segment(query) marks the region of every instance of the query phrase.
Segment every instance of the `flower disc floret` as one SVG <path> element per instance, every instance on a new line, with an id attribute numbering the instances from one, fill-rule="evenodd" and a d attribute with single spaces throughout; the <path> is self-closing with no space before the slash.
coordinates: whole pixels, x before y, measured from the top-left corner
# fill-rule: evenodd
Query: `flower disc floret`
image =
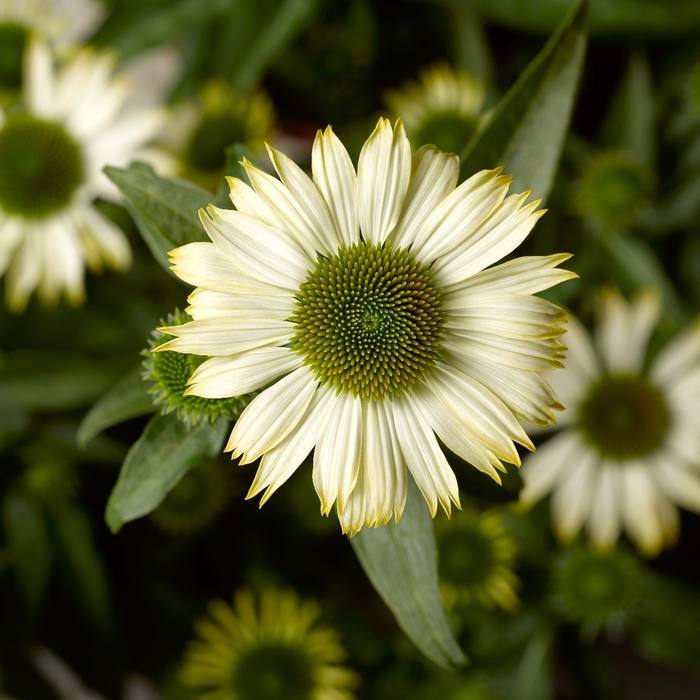
<path id="1" fill-rule="evenodd" d="M 579 409 L 579 427 L 592 446 L 603 455 L 620 461 L 643 457 L 652 453 L 663 444 L 669 424 L 669 412 L 662 392 L 644 376 L 605 376 L 592 388 Z"/>
<path id="2" fill-rule="evenodd" d="M 389 244 L 370 244 L 360 241 L 347 247 L 341 247 L 335 255 L 321 256 L 299 291 L 294 315 L 289 319 L 297 325 L 292 341 L 292 348 L 299 353 L 321 383 L 364 399 L 375 399 L 408 389 L 423 378 L 438 356 L 442 321 L 441 295 L 428 267 L 424 266 L 407 249 L 395 249 Z"/>
<path id="3" fill-rule="evenodd" d="M 0 208 L 9 214 L 16 214 L 26 218 L 42 218 L 66 206 L 83 178 L 82 156 L 78 146 L 60 124 L 26 115 L 15 115 L 9 117 L 0 132 Z"/>

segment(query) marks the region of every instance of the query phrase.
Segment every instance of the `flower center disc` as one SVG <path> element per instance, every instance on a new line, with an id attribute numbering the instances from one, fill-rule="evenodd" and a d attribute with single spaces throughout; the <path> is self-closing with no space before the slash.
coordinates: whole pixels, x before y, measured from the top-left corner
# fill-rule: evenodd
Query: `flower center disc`
<path id="1" fill-rule="evenodd" d="M 669 424 L 669 415 L 664 397 L 658 389 L 642 377 L 622 377 L 605 377 L 595 386 L 581 407 L 579 418 L 580 427 L 589 440 L 603 455 L 620 460 L 634 459 L 651 453 L 662 444 Z"/>
<path id="2" fill-rule="evenodd" d="M 412 140 L 418 144 L 432 144 L 441 150 L 450 153 L 461 153 L 474 133 L 476 121 L 471 118 L 455 112 L 429 114 L 425 121 L 418 129 Z"/>
<path id="3" fill-rule="evenodd" d="M 296 297 L 296 309 L 290 320 L 297 325 L 291 344 L 321 382 L 364 399 L 375 399 L 408 389 L 422 378 L 438 356 L 442 318 L 440 293 L 427 266 L 421 265 L 407 249 L 392 249 L 389 244 L 375 245 L 360 241 L 347 247 L 342 246 L 337 254 L 319 258 Z"/>
<path id="4" fill-rule="evenodd" d="M 235 697 L 241 700 L 311 700 L 314 694 L 315 685 L 311 661 L 302 648 L 296 648 L 280 643 L 271 642 L 243 654 L 238 663 L 231 682 Z"/>
<path id="5" fill-rule="evenodd" d="M 439 567 L 442 578 L 446 581 L 456 586 L 473 586 L 485 583 L 489 578 L 495 566 L 495 554 L 493 544 L 478 528 L 469 528 L 461 527 L 443 535 L 439 542 Z"/>
<path id="6" fill-rule="evenodd" d="M 15 91 L 21 89 L 22 77 L 22 60 L 28 32 L 22 26 L 12 23 L 2 23 L 0 27 L 0 90 Z"/>
<path id="7" fill-rule="evenodd" d="M 0 206 L 5 212 L 29 218 L 42 218 L 64 207 L 82 181 L 83 171 L 80 149 L 60 125 L 28 116 L 10 116 L 0 133 Z"/>

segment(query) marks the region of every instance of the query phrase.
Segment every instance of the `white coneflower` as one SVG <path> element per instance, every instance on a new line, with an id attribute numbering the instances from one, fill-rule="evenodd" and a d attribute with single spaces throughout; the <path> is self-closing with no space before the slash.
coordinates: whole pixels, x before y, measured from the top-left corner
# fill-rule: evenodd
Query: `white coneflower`
<path id="1" fill-rule="evenodd" d="M 262 503 L 286 481 L 315 446 L 313 480 L 324 514 L 336 503 L 342 527 L 353 534 L 365 524 L 378 525 L 403 512 L 409 469 L 435 515 L 438 503 L 449 513 L 452 502 L 459 504 L 457 480 L 437 440 L 498 481 L 503 461 L 520 464 L 514 442 L 533 447 L 515 416 L 546 426 L 560 403 L 539 373 L 561 366 L 563 347 L 559 341 L 566 312 L 533 294 L 575 275 L 555 267 L 569 256 L 520 258 L 485 270 L 516 247 L 526 237 L 543 212 L 523 194 L 506 197 L 511 180 L 496 170 L 479 172 L 458 187 L 459 159 L 429 146 L 413 154 L 401 124 L 381 120 L 360 154 L 357 175 L 347 152 L 330 128 L 316 136 L 312 158 L 313 180 L 284 155 L 270 148 L 270 155 L 281 181 L 245 163 L 253 188 L 237 179 L 229 179 L 235 211 L 211 208 L 200 216 L 213 243 L 191 243 L 172 252 L 175 274 L 198 287 L 190 297 L 191 323 L 161 329 L 178 337 L 156 349 L 210 356 L 194 372 L 188 392 L 208 399 L 242 395 L 273 383 L 248 405 L 236 423 L 226 448 L 245 464 L 263 458 L 249 496 L 265 491 Z"/>
<path id="2" fill-rule="evenodd" d="M 418 82 L 408 82 L 402 89 L 386 91 L 385 103 L 401 119 L 412 142 L 417 145 L 432 144 L 445 151 L 459 153 L 464 149 L 476 129 L 478 119 L 484 103 L 484 86 L 464 69 L 456 70 L 445 64 L 438 64 L 421 71 Z"/>
<path id="3" fill-rule="evenodd" d="M 571 317 L 567 334 L 568 356 L 566 369 L 555 372 L 549 377 L 566 409 L 557 426 L 567 428 L 547 442 L 523 463 L 522 474 L 525 484 L 520 500 L 529 505 L 551 492 L 553 517 L 558 534 L 565 540 L 574 538 L 585 523 L 592 542 L 603 547 L 613 545 L 623 528 L 644 553 L 651 555 L 675 539 L 678 528 L 677 504 L 700 512 L 700 327 L 697 323 L 669 343 L 647 367 L 645 361 L 648 340 L 659 316 L 658 294 L 646 291 L 629 304 L 618 292 L 608 291 L 602 296 L 602 315 L 596 337 L 596 348 L 578 321 Z"/>
<path id="4" fill-rule="evenodd" d="M 104 263 L 116 269 L 124 269 L 130 264 L 130 248 L 123 232 L 92 205 L 96 197 L 118 198 L 118 194 L 102 171 L 104 165 L 126 165 L 161 127 L 162 115 L 158 110 L 128 110 L 123 107 L 129 95 L 128 82 L 113 76 L 114 57 L 85 49 L 56 71 L 48 45 L 34 38 L 27 48 L 23 92 L 25 109 L 0 115 L 0 274 L 6 275 L 6 298 L 11 309 L 21 311 L 35 289 L 43 302 L 54 303 L 63 293 L 71 303 L 80 303 L 84 296 L 84 267 L 99 270 Z"/>

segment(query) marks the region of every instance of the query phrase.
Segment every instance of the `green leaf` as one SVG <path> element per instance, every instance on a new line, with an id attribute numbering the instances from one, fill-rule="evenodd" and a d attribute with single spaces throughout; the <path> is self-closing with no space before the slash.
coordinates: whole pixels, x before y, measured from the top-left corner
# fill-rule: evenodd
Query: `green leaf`
<path id="1" fill-rule="evenodd" d="M 409 491 L 405 510 L 398 524 L 393 523 L 374 529 L 366 527 L 349 540 L 371 583 L 395 616 L 400 627 L 426 656 L 443 668 L 452 669 L 465 664 L 465 658 L 450 629 L 439 588 L 437 565 L 438 561 L 432 521 L 428 508 L 413 479 L 409 479 Z"/>
<path id="2" fill-rule="evenodd" d="M 155 412 L 155 408 L 151 396 L 148 392 L 149 384 L 142 379 L 142 367 L 141 363 L 126 375 L 101 398 L 93 406 L 85 416 L 78 430 L 77 437 L 77 443 L 82 449 L 94 437 L 107 428 L 133 418 Z"/>
<path id="3" fill-rule="evenodd" d="M 591 0 L 591 33 L 596 34 L 655 34 L 662 35 L 687 33 L 697 31 L 700 27 L 700 4 L 692 0 L 685 1 L 653 0 Z M 456 0 L 491 21 L 520 29 L 546 33 L 554 28 L 571 5 L 570 0 L 484 0 Z"/>
<path id="4" fill-rule="evenodd" d="M 541 700 L 552 696 L 552 681 L 550 668 L 551 664 L 550 653 L 554 635 L 553 630 L 548 626 L 540 625 L 536 632 L 532 635 L 525 649 L 515 674 L 513 686 L 509 697 L 513 700 Z"/>
<path id="5" fill-rule="evenodd" d="M 532 190 L 536 198 L 546 199 L 552 187 L 573 107 L 575 95 L 583 66 L 587 40 L 586 29 L 587 3 L 583 0 L 576 4 L 543 48 L 497 105 L 490 117 L 474 135 L 462 154 L 462 177 L 466 178 L 481 170 L 504 166 L 505 172 L 514 175 L 513 192 Z"/>
<path id="6" fill-rule="evenodd" d="M 49 575 L 51 563 L 51 551 L 46 524 L 45 514 L 37 502 L 17 490 L 6 495 L 2 505 L 2 513 L 6 539 L 11 550 L 23 591 L 30 606 L 35 608 L 41 602 Z"/>
<path id="7" fill-rule="evenodd" d="M 0 372 L 0 404 L 5 409 L 39 411 L 61 411 L 82 407 L 93 402 L 108 389 L 125 369 L 123 360 L 97 361 L 78 354 L 29 350 L 16 352 L 6 355 Z"/>
<path id="8" fill-rule="evenodd" d="M 232 66 L 229 77 L 233 87 L 238 90 L 244 92 L 251 90 L 258 84 L 265 70 L 296 37 L 308 23 L 321 0 L 282 0 L 273 8 L 266 7 L 263 12 L 257 11 L 257 25 L 255 31 L 239 31 L 239 42 L 243 49 Z M 249 4 L 253 6 L 260 5 L 259 0 L 252 0 Z"/>
<path id="9" fill-rule="evenodd" d="M 464 68 L 473 76 L 483 82 L 489 90 L 495 83 L 495 72 L 493 59 L 484 28 L 477 14 L 470 8 L 460 3 L 448 3 L 453 11 L 449 22 L 452 38 L 452 52 L 455 64 Z"/>
<path id="10" fill-rule="evenodd" d="M 607 146 L 623 152 L 642 165 L 653 170 L 655 157 L 655 131 L 656 109 L 651 72 L 647 60 L 643 54 L 636 52 L 631 56 L 628 68 L 615 100 L 605 128 L 604 140 Z"/>
<path id="11" fill-rule="evenodd" d="M 64 503 L 53 511 L 53 518 L 59 540 L 86 607 L 92 618 L 104 626 L 108 624 L 110 616 L 109 601 L 106 576 L 103 564 L 94 544 L 90 521 L 85 513 L 68 504 Z"/>
<path id="12" fill-rule="evenodd" d="M 151 168 L 141 163 L 135 163 L 124 169 L 108 166 L 104 171 L 124 195 L 126 206 L 134 219 L 141 234 L 157 261 L 172 274 L 167 254 L 175 248 L 191 242 L 209 240 L 199 219 L 198 210 L 215 200 L 213 194 L 185 180 L 159 177 Z"/>
<path id="13" fill-rule="evenodd" d="M 221 451 L 225 434 L 228 429 L 228 421 L 222 417 L 214 424 L 206 423 L 200 427 L 190 429 L 174 415 L 155 415 L 147 425 L 142 435 L 131 448 L 122 466 L 118 479 L 107 504 L 105 519 L 113 533 L 118 532 L 124 524 L 152 512 L 164 499 L 167 494 L 190 469 L 213 457 Z"/>

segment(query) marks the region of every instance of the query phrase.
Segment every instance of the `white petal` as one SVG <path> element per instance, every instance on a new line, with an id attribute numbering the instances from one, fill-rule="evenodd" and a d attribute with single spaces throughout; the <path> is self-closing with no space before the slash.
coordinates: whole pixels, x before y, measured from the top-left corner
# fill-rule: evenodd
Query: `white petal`
<path id="1" fill-rule="evenodd" d="M 29 298 L 39 284 L 42 275 L 44 254 L 42 231 L 38 231 L 32 226 L 26 225 L 22 241 L 18 246 L 8 269 L 6 277 L 6 294 L 8 306 L 13 310 L 18 312 L 23 310 Z"/>
<path id="2" fill-rule="evenodd" d="M 315 261 L 318 252 L 327 253 L 326 237 L 320 237 L 316 224 L 310 222 L 300 204 L 285 185 L 274 177 L 256 168 L 250 163 L 244 160 L 243 164 L 254 189 L 275 220 L 275 228 L 285 232 L 305 254 L 309 261 Z"/>
<path id="3" fill-rule="evenodd" d="M 23 228 L 20 220 L 16 217 L 11 217 L 4 220 L 0 219 L 0 275 L 4 274 L 8 267 L 15 253 L 23 238 Z"/>
<path id="4" fill-rule="evenodd" d="M 127 270 L 131 263 L 131 250 L 128 240 L 122 230 L 108 218 L 92 206 L 87 206 L 80 209 L 74 216 L 74 224 L 80 232 L 83 251 L 88 264 L 91 269 L 99 271 L 105 261 L 112 268 L 118 270 Z"/>
<path id="5" fill-rule="evenodd" d="M 649 471 L 644 463 L 626 464 L 620 467 L 621 492 L 623 520 L 626 531 L 644 552 L 648 554 L 656 554 L 663 545 L 665 535 L 657 513 L 656 500 L 664 497 L 657 492 Z"/>
<path id="6" fill-rule="evenodd" d="M 657 293 L 648 291 L 639 295 L 636 299 L 629 303 L 616 291 L 609 290 L 602 298 L 601 318 L 596 336 L 605 363 L 609 371 L 615 373 L 636 373 L 641 371 L 649 338 L 659 316 L 660 310 L 660 301 Z"/>
<path id="7" fill-rule="evenodd" d="M 244 395 L 265 386 L 278 377 L 287 374 L 301 366 L 302 358 L 287 347 L 264 347 L 240 353 L 234 356 L 212 357 L 197 368 L 188 382 L 189 386 L 184 395 L 194 395 L 212 399 L 220 399 Z"/>
<path id="8" fill-rule="evenodd" d="M 533 294 L 542 291 L 562 282 L 576 278 L 576 274 L 568 270 L 556 269 L 556 267 L 570 258 L 570 254 L 558 254 L 549 256 L 542 256 L 520 257 L 482 271 L 465 280 L 459 284 L 459 289 L 477 289 L 485 293 L 522 294 Z M 450 292 L 454 291 L 456 287 L 451 287 Z"/>
<path id="9" fill-rule="evenodd" d="M 282 182 L 294 199 L 298 210 L 314 233 L 315 239 L 321 241 L 327 251 L 335 251 L 343 240 L 336 230 L 327 205 L 323 197 L 314 183 L 295 162 L 282 153 L 268 146 L 268 151 L 270 158 Z"/>
<path id="10" fill-rule="evenodd" d="M 220 250 L 214 243 L 200 242 L 195 242 L 179 247 L 169 253 L 173 271 L 178 277 L 190 285 L 232 294 L 271 295 L 279 297 L 289 297 L 289 292 L 279 287 L 262 282 L 238 270 Z"/>
<path id="11" fill-rule="evenodd" d="M 266 225 L 257 219 L 236 211 L 218 209 L 210 205 L 208 215 L 200 210 L 200 217 L 209 236 L 236 268 L 262 282 L 296 292 L 306 277 L 309 261 L 302 251 L 280 231 Z"/>
<path id="12" fill-rule="evenodd" d="M 589 448 L 580 443 L 577 448 L 570 456 L 567 464 L 561 475 L 561 481 L 553 493 L 551 502 L 552 518 L 556 526 L 557 533 L 562 540 L 567 541 L 573 540 L 580 530 L 589 513 L 597 474 L 598 456 Z"/>
<path id="13" fill-rule="evenodd" d="M 380 119 L 375 129 L 364 145 L 360 154 L 358 164 L 357 186 L 359 209 L 359 220 L 364 240 L 375 244 L 383 242 L 394 228 L 398 220 L 408 188 L 411 171 L 411 153 L 409 141 L 406 137 L 402 123 L 398 119 L 393 130 L 388 119 Z"/>
<path id="14" fill-rule="evenodd" d="M 435 272 L 442 285 L 447 286 L 459 283 L 503 258 L 515 249 L 528 235 L 545 210 L 534 211 L 541 201 L 540 200 L 524 205 L 530 193 L 514 195 L 505 200 L 482 225 L 435 262 Z"/>
<path id="15" fill-rule="evenodd" d="M 237 210 L 252 217 L 256 218 L 270 226 L 278 228 L 283 225 L 279 218 L 275 216 L 273 212 L 254 189 L 249 185 L 238 178 L 228 177 L 227 180 L 230 190 L 229 195 L 232 202 Z"/>
<path id="16" fill-rule="evenodd" d="M 489 217 L 503 202 L 512 178 L 499 175 L 500 169 L 487 171 L 481 171 L 464 182 L 441 201 L 423 224 L 414 239 L 413 250 L 425 264 L 436 260 L 476 233 Z"/>
<path id="17" fill-rule="evenodd" d="M 331 416 L 335 399 L 334 392 L 321 388 L 317 389 L 303 417 L 297 424 L 294 430 L 275 447 L 264 454 L 252 485 L 246 498 L 251 498 L 265 489 L 260 505 L 262 506 L 269 498 L 294 472 L 309 454 L 325 431 Z"/>
<path id="18" fill-rule="evenodd" d="M 584 446 L 577 431 L 571 430 L 565 430 L 538 447 L 536 452 L 524 458 L 520 473 L 524 482 L 524 487 L 519 494 L 520 502 L 526 505 L 532 505 L 555 489 L 565 476 L 571 460 L 574 455 L 580 455 Z"/>
<path id="19" fill-rule="evenodd" d="M 438 204 L 457 186 L 460 168 L 458 156 L 442 152 L 430 144 L 421 148 L 413 155 L 411 177 L 407 193 L 395 232 L 392 235 L 392 241 L 398 247 L 407 247 L 412 243 L 419 229 Z"/>
<path id="20" fill-rule="evenodd" d="M 668 495 L 671 499 L 687 509 L 700 513 L 700 474 L 696 468 L 691 468 L 676 459 L 672 454 L 668 456 L 659 456 L 656 460 L 657 464 L 654 474 L 657 489 Z"/>
<path id="21" fill-rule="evenodd" d="M 700 319 L 696 319 L 690 326 L 672 339 L 659 354 L 650 368 L 650 377 L 661 386 L 669 386 L 678 382 L 682 382 L 685 376 L 700 363 Z"/>
<path id="22" fill-rule="evenodd" d="M 78 304 L 84 300 L 84 282 L 85 268 L 84 259 L 79 240 L 72 221 L 64 214 L 42 222 L 40 234 L 43 238 L 42 245 L 43 268 L 38 287 L 38 293 L 42 300 L 50 304 L 55 303 L 64 291 L 71 303 Z"/>
<path id="23" fill-rule="evenodd" d="M 273 320 L 285 320 L 293 313 L 295 302 L 293 295 L 279 296 L 249 293 L 235 294 L 227 292 L 220 292 L 209 289 L 198 288 L 188 296 L 189 307 L 185 310 L 195 319 L 221 317 L 236 318 L 252 317 L 267 318 Z"/>
<path id="24" fill-rule="evenodd" d="M 214 317 L 198 320 L 178 326 L 162 328 L 163 332 L 177 337 L 158 347 L 158 351 L 173 350 L 182 353 L 204 355 L 212 357 L 232 355 L 259 347 L 270 345 L 283 345 L 290 340 L 293 330 L 293 325 L 286 321 L 271 321 L 265 318 L 255 319 L 231 319 Z"/>
<path id="25" fill-rule="evenodd" d="M 602 547 L 613 546 L 619 537 L 622 514 L 622 485 L 620 479 L 620 468 L 619 463 L 603 460 L 597 471 L 597 478 L 594 483 L 592 502 L 587 525 L 590 538 L 595 545 Z"/>
<path id="26" fill-rule="evenodd" d="M 289 374 L 259 395 L 246 407 L 236 423 L 225 450 L 232 451 L 232 458 L 241 457 L 241 464 L 250 463 L 280 443 L 296 426 L 304 415 L 316 390 L 318 383 L 307 369 L 302 367 Z"/>
<path id="27" fill-rule="evenodd" d="M 55 112 L 54 99 L 53 61 L 48 44 L 33 36 L 26 51 L 25 73 L 23 81 L 24 87 L 24 97 L 26 101 L 28 110 L 37 117 L 52 118 Z"/>
<path id="28" fill-rule="evenodd" d="M 356 175 L 351 159 L 342 143 L 328 126 L 324 134 L 319 130 L 313 144 L 312 157 L 312 172 L 314 182 L 321 193 L 329 209 L 339 241 L 347 245 L 358 240 L 359 234 Z"/>
<path id="29" fill-rule="evenodd" d="M 352 491 L 356 484 L 362 449 L 362 401 L 349 394 L 342 393 L 336 396 L 332 404 L 332 412 L 325 430 L 319 437 L 314 454 L 313 475 L 313 483 L 321 501 L 321 512 L 327 515 L 337 499 L 339 515 L 343 512 Z"/>
<path id="30" fill-rule="evenodd" d="M 451 501 L 460 507 L 458 484 L 453 471 L 446 459 L 429 424 L 426 413 L 416 399 L 409 394 L 405 393 L 390 402 L 385 402 L 388 415 L 392 417 L 403 458 L 428 504 L 432 517 L 436 514 L 438 501 L 448 515 L 451 511 Z"/>

